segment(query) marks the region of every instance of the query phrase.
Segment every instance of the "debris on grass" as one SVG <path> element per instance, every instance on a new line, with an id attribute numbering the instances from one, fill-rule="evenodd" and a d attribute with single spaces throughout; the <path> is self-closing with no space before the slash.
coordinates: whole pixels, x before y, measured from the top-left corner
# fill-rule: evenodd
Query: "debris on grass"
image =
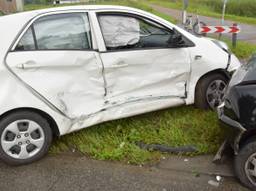
<path id="1" fill-rule="evenodd" d="M 158 151 L 166 153 L 172 153 L 176 154 L 183 153 L 191 153 L 199 151 L 193 146 L 189 146 L 175 147 L 171 147 L 166 145 L 156 144 L 146 144 L 142 142 L 137 142 L 139 143 L 135 143 L 142 149 L 145 149 L 151 151 Z"/>

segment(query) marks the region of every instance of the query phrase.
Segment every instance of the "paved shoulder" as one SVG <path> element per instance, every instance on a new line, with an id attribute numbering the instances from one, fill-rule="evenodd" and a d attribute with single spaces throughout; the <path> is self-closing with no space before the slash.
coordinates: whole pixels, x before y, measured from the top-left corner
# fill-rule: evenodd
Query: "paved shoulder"
<path id="1" fill-rule="evenodd" d="M 48 157 L 36 163 L 27 166 L 15 167 L 9 167 L 0 162 L 0 186 L 1 190 L 10 191 L 24 190 L 28 191 L 43 190 L 51 190 L 70 191 L 75 190 L 92 191 L 96 190 L 109 191 L 138 191 L 170 191 L 181 190 L 185 191 L 212 190 L 234 190 L 246 190 L 238 184 L 234 178 L 230 177 L 225 177 L 222 183 L 217 187 L 208 184 L 208 180 L 215 180 L 215 176 L 205 173 L 203 173 L 198 176 L 190 170 L 186 170 L 180 163 L 178 168 L 173 165 L 181 158 L 174 158 L 166 161 L 166 166 L 164 166 L 165 161 L 161 162 L 159 165 L 147 167 L 141 167 L 118 164 L 110 162 L 97 161 L 82 157 L 66 156 L 61 155 Z M 171 161 L 174 163 L 171 168 L 167 161 Z"/>

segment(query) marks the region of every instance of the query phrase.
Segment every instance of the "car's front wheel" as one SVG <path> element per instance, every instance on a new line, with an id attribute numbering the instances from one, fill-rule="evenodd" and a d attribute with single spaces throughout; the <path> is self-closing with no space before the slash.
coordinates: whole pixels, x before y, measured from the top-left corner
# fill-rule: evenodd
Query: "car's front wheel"
<path id="1" fill-rule="evenodd" d="M 256 190 L 256 142 L 254 141 L 252 142 L 250 142 L 243 146 L 239 153 L 235 158 L 234 165 L 236 174 L 240 181 L 246 186 L 253 190 Z"/>
<path id="2" fill-rule="evenodd" d="M 195 97 L 195 105 L 197 108 L 206 109 L 216 109 L 224 100 L 224 98 L 225 90 L 227 86 L 229 81 L 227 77 L 219 73 L 215 73 L 204 77 L 199 81 L 196 88 Z"/>
<path id="3" fill-rule="evenodd" d="M 34 112 L 28 111 L 19 111 L 10 114 L 4 117 L 0 122 L 0 158 L 6 163 L 13 165 L 21 165 L 30 163 L 40 159 L 48 152 L 50 145 L 52 141 L 52 132 L 47 120 L 40 115 Z"/>

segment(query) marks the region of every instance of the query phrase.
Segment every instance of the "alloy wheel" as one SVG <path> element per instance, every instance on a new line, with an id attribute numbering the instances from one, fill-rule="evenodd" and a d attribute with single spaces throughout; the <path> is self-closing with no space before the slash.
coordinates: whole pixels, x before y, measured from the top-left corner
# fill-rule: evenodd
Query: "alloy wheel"
<path id="1" fill-rule="evenodd" d="M 251 155 L 247 160 L 245 164 L 245 170 L 247 177 L 251 183 L 255 186 L 256 186 L 256 153 L 255 153 Z"/>
<path id="2" fill-rule="evenodd" d="M 225 91 L 227 86 L 226 82 L 225 82 L 222 80 L 215 80 L 211 82 L 207 89 L 206 94 L 207 101 L 211 109 L 216 109 L 224 100 Z"/>
<path id="3" fill-rule="evenodd" d="M 16 159 L 27 159 L 32 157 L 36 155 L 42 148 L 45 142 L 45 135 L 43 130 L 41 126 L 37 123 L 33 121 L 29 120 L 18 120 L 8 125 L 4 130 L 1 137 L 1 146 L 4 152 L 9 156 Z"/>

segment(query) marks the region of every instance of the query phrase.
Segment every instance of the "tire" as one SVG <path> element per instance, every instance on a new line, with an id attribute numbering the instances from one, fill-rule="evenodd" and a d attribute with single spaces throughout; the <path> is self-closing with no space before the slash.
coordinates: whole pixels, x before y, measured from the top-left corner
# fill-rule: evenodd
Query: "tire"
<path id="1" fill-rule="evenodd" d="M 36 161 L 40 159 L 45 156 L 48 151 L 52 141 L 52 131 L 49 124 L 45 118 L 38 114 L 34 112 L 30 111 L 18 111 L 10 114 L 4 117 L 0 122 L 0 159 L 4 162 L 10 165 L 23 165 L 31 163 Z"/>
<path id="2" fill-rule="evenodd" d="M 206 76 L 199 80 L 199 81 L 196 87 L 195 96 L 195 105 L 197 108 L 204 109 L 214 109 L 219 105 L 222 103 L 217 104 L 217 100 L 216 102 L 216 106 L 215 107 L 211 106 L 208 100 L 210 99 L 208 98 L 207 97 L 207 91 L 210 86 L 212 86 L 213 83 L 216 82 L 222 81 L 223 83 L 222 87 L 225 83 L 225 89 L 226 87 L 229 81 L 229 79 L 222 74 L 220 73 L 215 73 Z M 224 88 L 221 92 L 220 98 L 222 96 L 221 100 L 223 101 L 223 99 L 225 90 Z M 220 99 L 218 102 L 221 102 Z"/>
<path id="3" fill-rule="evenodd" d="M 246 173 L 246 168 L 247 164 L 251 165 L 252 164 L 248 163 L 248 159 L 250 161 L 252 156 L 255 156 L 255 161 L 256 159 L 256 142 L 254 141 L 249 143 L 248 143 L 242 147 L 242 148 L 237 156 L 235 156 L 234 165 L 236 175 L 239 179 L 241 183 L 252 190 L 256 190 L 256 176 L 252 178 L 251 178 L 253 181 L 250 180 L 248 173 Z M 256 169 L 256 165 L 254 168 Z M 255 183 L 254 181 L 255 179 Z"/>

